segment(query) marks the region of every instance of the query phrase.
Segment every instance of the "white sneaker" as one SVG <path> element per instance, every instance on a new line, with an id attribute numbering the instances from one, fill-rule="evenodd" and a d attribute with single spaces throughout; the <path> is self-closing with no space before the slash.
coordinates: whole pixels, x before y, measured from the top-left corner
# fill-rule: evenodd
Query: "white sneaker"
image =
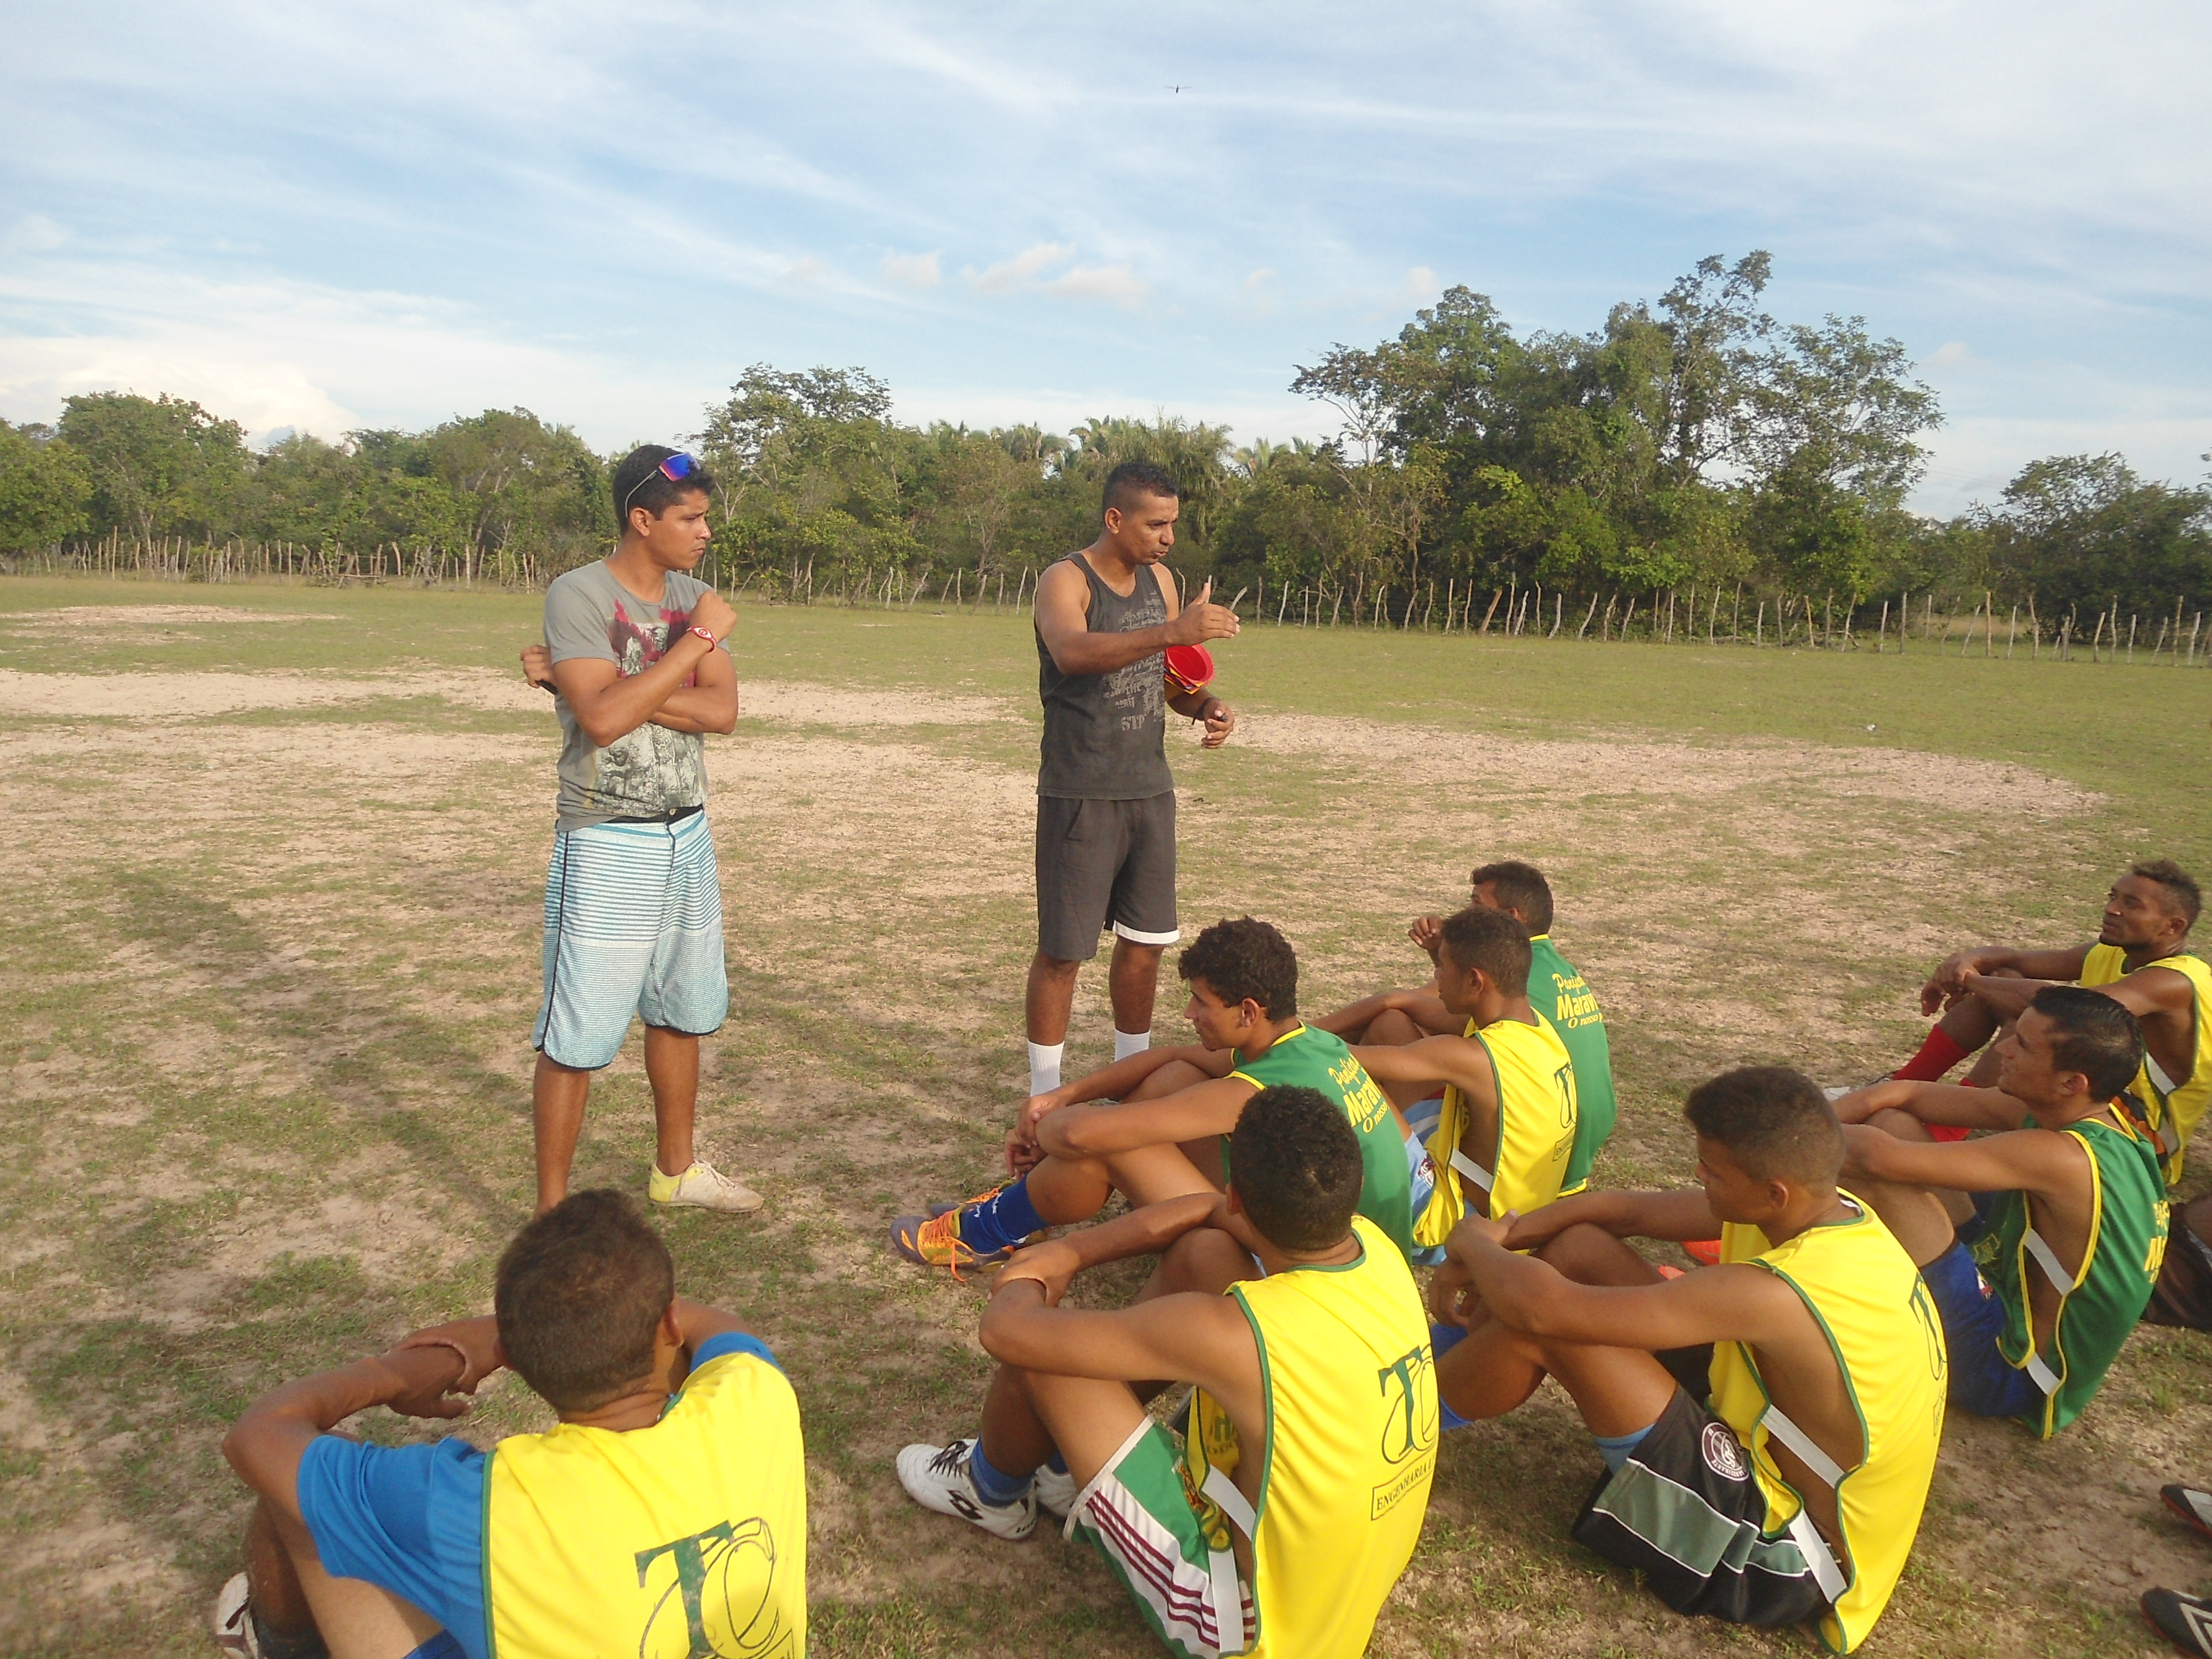
<path id="1" fill-rule="evenodd" d="M 220 1591 L 212 1614 L 213 1632 L 220 1651 L 236 1659 L 261 1659 L 261 1651 L 250 1615 L 248 1580 L 245 1572 L 239 1572 L 226 1582 Z"/>
<path id="2" fill-rule="evenodd" d="M 1035 1473 L 1032 1492 L 1038 1507 L 1058 1519 L 1065 1520 L 1078 1495 L 1078 1489 L 1071 1472 L 1054 1471 L 1048 1466 L 1039 1468 Z"/>
<path id="3" fill-rule="evenodd" d="M 917 1503 L 933 1511 L 962 1518 L 1000 1538 L 1016 1541 L 1028 1536 L 1035 1526 L 1037 1507 L 1035 1492 L 1024 1494 L 1018 1502 L 1002 1506 L 983 1503 L 974 1486 L 968 1462 L 975 1441 L 968 1438 L 942 1448 L 927 1444 L 909 1445 L 898 1454 L 896 1468 L 903 1488 Z"/>
<path id="4" fill-rule="evenodd" d="M 671 1206 L 696 1206 L 720 1212 L 744 1213 L 759 1210 L 764 1201 L 761 1195 L 701 1160 L 677 1176 L 666 1176 L 654 1164 L 649 1176 L 648 1194 L 653 1202 Z"/>

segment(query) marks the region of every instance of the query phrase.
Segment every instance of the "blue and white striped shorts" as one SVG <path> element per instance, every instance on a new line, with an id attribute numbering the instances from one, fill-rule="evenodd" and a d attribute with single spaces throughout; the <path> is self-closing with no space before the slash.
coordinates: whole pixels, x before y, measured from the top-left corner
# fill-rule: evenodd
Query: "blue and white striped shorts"
<path id="1" fill-rule="evenodd" d="M 672 823 L 608 823 L 556 832 L 547 880 L 543 962 L 544 994 L 533 1030 L 532 1045 L 558 1064 L 580 1069 L 603 1068 L 616 1057 L 634 1013 L 647 1024 L 686 1035 L 708 1035 L 723 1023 L 729 1006 L 719 878 L 710 831 L 703 811 Z"/>

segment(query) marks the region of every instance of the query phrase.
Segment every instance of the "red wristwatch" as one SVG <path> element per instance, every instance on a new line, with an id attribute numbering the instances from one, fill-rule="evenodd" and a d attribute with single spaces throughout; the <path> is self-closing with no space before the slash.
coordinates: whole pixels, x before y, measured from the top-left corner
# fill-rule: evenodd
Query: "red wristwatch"
<path id="1" fill-rule="evenodd" d="M 693 624 L 688 628 L 687 633 L 702 638 L 711 648 L 717 647 L 720 642 L 711 632 L 702 625 Z"/>

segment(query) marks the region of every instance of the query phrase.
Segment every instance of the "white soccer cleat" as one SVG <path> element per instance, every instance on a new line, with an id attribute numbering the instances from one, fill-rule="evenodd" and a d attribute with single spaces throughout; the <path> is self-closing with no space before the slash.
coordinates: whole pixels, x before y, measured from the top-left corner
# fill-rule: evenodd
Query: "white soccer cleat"
<path id="1" fill-rule="evenodd" d="M 263 1659 L 250 1614 L 248 1577 L 240 1571 L 226 1582 L 220 1591 L 212 1614 L 213 1632 L 220 1652 L 236 1659 Z"/>
<path id="2" fill-rule="evenodd" d="M 1040 1467 L 1035 1473 L 1032 1492 L 1038 1507 L 1057 1519 L 1065 1520 L 1078 1495 L 1078 1490 L 1071 1472 L 1054 1471 L 1048 1467 Z"/>
<path id="3" fill-rule="evenodd" d="M 652 1201 L 664 1206 L 699 1207 L 721 1212 L 748 1213 L 761 1208 L 764 1201 L 761 1195 L 702 1160 L 692 1164 L 682 1175 L 672 1177 L 663 1174 L 655 1164 L 649 1177 L 648 1192 Z"/>
<path id="4" fill-rule="evenodd" d="M 1002 1506 L 984 1504 L 974 1486 L 968 1464 L 975 1441 L 968 1438 L 942 1448 L 927 1444 L 909 1445 L 897 1455 L 896 1468 L 902 1486 L 919 1504 L 935 1512 L 961 1518 L 1001 1539 L 1016 1541 L 1027 1537 L 1034 1528 L 1038 1506 L 1034 1492 L 1024 1495 L 1018 1502 Z"/>

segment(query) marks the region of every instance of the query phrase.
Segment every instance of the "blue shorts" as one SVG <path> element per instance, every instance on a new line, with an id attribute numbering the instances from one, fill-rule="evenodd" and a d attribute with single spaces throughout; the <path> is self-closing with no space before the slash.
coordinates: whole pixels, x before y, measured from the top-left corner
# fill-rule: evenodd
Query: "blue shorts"
<path id="1" fill-rule="evenodd" d="M 532 1046 L 562 1066 L 581 1069 L 604 1068 L 616 1057 L 634 1014 L 648 1024 L 696 1036 L 713 1033 L 727 1016 L 728 995 L 718 872 L 706 815 L 701 811 L 672 823 L 609 823 L 556 832 L 547 880 L 543 956 L 544 996 L 533 1031 Z"/>
<path id="2" fill-rule="evenodd" d="M 1411 1216 L 1417 1221 L 1425 1212 L 1436 1187 L 1436 1170 L 1421 1133 L 1409 1133 L 1405 1142 L 1409 1176 Z M 1424 1249 L 1417 1246 L 1409 1259 L 1411 1266 L 1438 1266 L 1445 1258 L 1442 1245 Z"/>
<path id="3" fill-rule="evenodd" d="M 1948 1397 L 1950 1407 L 1978 1415 L 1999 1418 L 2039 1416 L 2045 1397 L 2028 1373 L 2007 1363 L 1998 1346 L 2007 1322 L 2004 1304 L 1987 1286 L 1966 1245 L 1956 1243 L 1948 1252 L 1920 1270 L 1942 1320 L 1948 1356 Z"/>

